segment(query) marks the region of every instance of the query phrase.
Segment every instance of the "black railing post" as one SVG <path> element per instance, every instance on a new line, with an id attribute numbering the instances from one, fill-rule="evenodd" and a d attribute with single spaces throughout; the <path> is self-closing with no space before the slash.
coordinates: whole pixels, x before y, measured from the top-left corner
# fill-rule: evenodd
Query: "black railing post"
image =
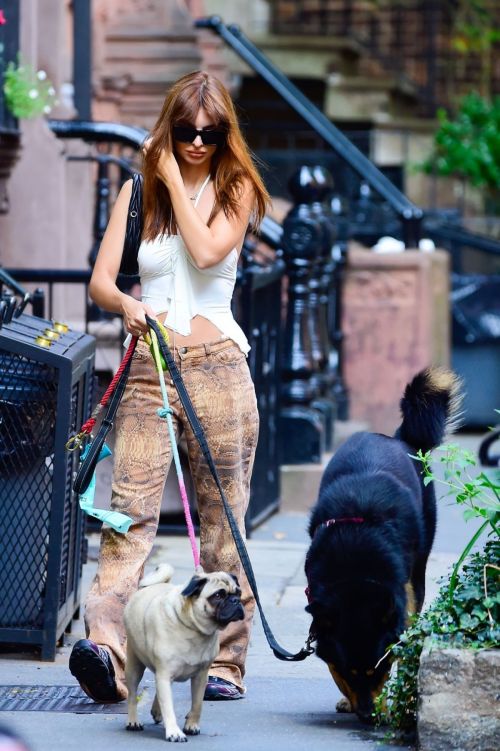
<path id="1" fill-rule="evenodd" d="M 94 266 L 98 251 L 109 220 L 110 185 L 108 160 L 105 158 L 98 158 L 98 174 L 96 183 L 95 204 L 93 228 L 93 243 L 88 257 L 89 265 Z"/>
<path id="2" fill-rule="evenodd" d="M 332 257 L 334 266 L 332 292 L 329 298 L 329 330 L 332 347 L 330 351 L 330 365 L 334 371 L 335 375 L 333 386 L 333 392 L 337 408 L 337 419 L 342 420 L 347 420 L 349 416 L 349 400 L 348 393 L 343 376 L 343 339 L 342 324 L 343 286 L 347 261 L 347 256 L 349 229 L 349 224 L 346 207 L 338 197 L 334 197 L 331 202 L 331 209 L 336 221 L 337 231 L 337 239 L 332 252 Z"/>
<path id="3" fill-rule="evenodd" d="M 283 224 L 283 248 L 288 278 L 288 297 L 283 348 L 282 373 L 282 409 L 281 413 L 282 461 L 287 464 L 320 462 L 325 443 L 325 432 L 323 416 L 310 405 L 318 395 L 316 387 L 312 379 L 315 367 L 312 351 L 309 302 L 310 292 L 309 283 L 314 266 L 317 262 L 322 236 L 321 225 L 309 207 L 309 185 L 315 182 L 311 170 L 307 167 L 301 167 L 290 180 L 290 190 L 297 203 L 290 211 Z"/>
<path id="4" fill-rule="evenodd" d="M 74 105 L 81 120 L 90 120 L 92 116 L 91 110 L 92 92 L 91 72 L 92 68 L 92 35 L 91 4 L 90 0 L 73 0 L 73 44 L 74 48 L 73 61 Z"/>
<path id="5" fill-rule="evenodd" d="M 331 212 L 324 202 L 327 195 L 333 191 L 333 180 L 331 174 L 321 166 L 315 166 L 312 171 L 315 183 L 310 186 L 311 210 L 320 223 L 322 235 L 318 260 L 313 269 L 310 284 L 310 315 L 312 352 L 316 367 L 312 380 L 316 385 L 321 398 L 313 401 L 313 406 L 321 411 L 325 418 L 325 439 L 326 449 L 330 450 L 332 446 L 336 413 L 336 407 L 332 388 L 334 380 L 334 374 L 330 367 L 330 340 L 328 330 L 328 297 L 333 275 L 332 260 L 332 250 L 336 236 L 335 224 L 332 220 Z"/>

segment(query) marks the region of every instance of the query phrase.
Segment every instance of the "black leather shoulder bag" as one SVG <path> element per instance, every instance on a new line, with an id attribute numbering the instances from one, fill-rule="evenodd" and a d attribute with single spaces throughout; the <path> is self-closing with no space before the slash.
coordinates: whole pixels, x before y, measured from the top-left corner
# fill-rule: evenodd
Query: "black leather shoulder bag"
<path id="1" fill-rule="evenodd" d="M 138 275 L 138 250 L 140 245 L 143 226 L 142 200 L 143 184 L 143 176 L 137 173 L 133 175 L 132 191 L 128 210 L 126 230 L 122 258 L 119 271 L 120 275 L 134 276 Z"/>

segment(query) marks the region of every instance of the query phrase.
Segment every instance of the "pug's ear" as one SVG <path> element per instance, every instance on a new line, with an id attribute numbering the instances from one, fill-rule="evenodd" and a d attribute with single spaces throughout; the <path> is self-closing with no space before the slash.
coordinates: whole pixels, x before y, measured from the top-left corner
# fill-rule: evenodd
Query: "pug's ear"
<path id="1" fill-rule="evenodd" d="M 201 577 L 194 575 L 190 581 L 181 593 L 185 597 L 199 596 L 204 586 L 208 580 L 206 577 Z"/>

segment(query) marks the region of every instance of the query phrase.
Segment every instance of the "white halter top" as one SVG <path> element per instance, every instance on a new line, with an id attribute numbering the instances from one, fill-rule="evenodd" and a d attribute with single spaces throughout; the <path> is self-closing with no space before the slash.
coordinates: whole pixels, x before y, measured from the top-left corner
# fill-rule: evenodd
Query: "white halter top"
<path id="1" fill-rule="evenodd" d="M 157 313 L 168 310 L 164 325 L 184 336 L 191 334 L 191 319 L 198 315 L 202 316 L 213 323 L 223 335 L 232 339 L 246 355 L 251 348 L 242 330 L 234 319 L 231 309 L 231 302 L 236 279 L 238 253 L 235 247 L 218 263 L 208 268 L 199 269 L 190 255 L 180 235 L 160 235 L 152 241 L 142 241 L 138 253 L 138 263 L 141 286 L 141 299 Z M 210 178 L 209 174 L 197 194 L 195 208 Z"/>

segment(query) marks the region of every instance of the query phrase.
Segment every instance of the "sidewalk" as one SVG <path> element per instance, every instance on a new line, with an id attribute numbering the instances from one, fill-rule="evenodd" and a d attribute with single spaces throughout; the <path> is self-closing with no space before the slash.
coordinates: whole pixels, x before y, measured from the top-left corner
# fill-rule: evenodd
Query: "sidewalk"
<path id="1" fill-rule="evenodd" d="M 189 747 L 207 751 L 218 751 L 227 744 L 239 751 L 267 751 L 285 744 L 290 751 L 301 751 L 308 746 L 320 751 L 388 751 L 392 748 L 383 741 L 384 732 L 364 728 L 354 716 L 335 714 L 335 705 L 340 695 L 324 664 L 314 656 L 301 663 L 282 663 L 273 656 L 264 637 L 260 620 L 256 614 L 247 667 L 247 695 L 243 701 L 204 704 L 200 736 L 188 739 Z M 149 714 L 154 691 L 154 677 L 147 671 L 143 684 L 144 688 L 138 713 L 146 726 L 143 734 L 126 733 L 126 704 L 98 707 L 81 700 L 79 690 L 66 666 L 72 644 L 84 635 L 83 621 L 77 621 L 54 663 L 42 663 L 31 654 L 0 654 L 0 683 L 4 686 L 73 686 L 75 691 L 67 691 L 78 704 L 76 711 L 61 711 L 55 706 L 44 712 L 1 712 L 0 722 L 20 732 L 34 751 L 78 751 L 89 746 L 97 751 L 113 747 L 113 751 L 160 748 L 159 743 L 164 742 L 163 726 L 155 726 Z M 283 647 L 294 652 L 303 646 L 311 619 L 305 611 L 304 557 L 308 546 L 307 513 L 278 513 L 262 525 L 248 542 L 248 548 L 266 615 L 276 637 Z M 435 546 L 428 568 L 428 600 L 436 593 L 438 580 L 446 571 L 475 529 L 462 521 L 460 510 L 441 499 L 439 503 L 439 523 Z M 157 537 L 150 562 L 151 567 L 166 559 L 175 567 L 174 582 L 181 583 L 192 574 L 192 559 L 187 537 Z M 89 561 L 84 567 L 82 589 L 85 593 L 95 572 L 99 536 L 89 537 Z M 189 708 L 189 687 L 187 683 L 174 685 L 175 710 L 180 722 Z M 477 447 L 477 436 L 464 436 L 459 442 L 473 449 Z"/>

